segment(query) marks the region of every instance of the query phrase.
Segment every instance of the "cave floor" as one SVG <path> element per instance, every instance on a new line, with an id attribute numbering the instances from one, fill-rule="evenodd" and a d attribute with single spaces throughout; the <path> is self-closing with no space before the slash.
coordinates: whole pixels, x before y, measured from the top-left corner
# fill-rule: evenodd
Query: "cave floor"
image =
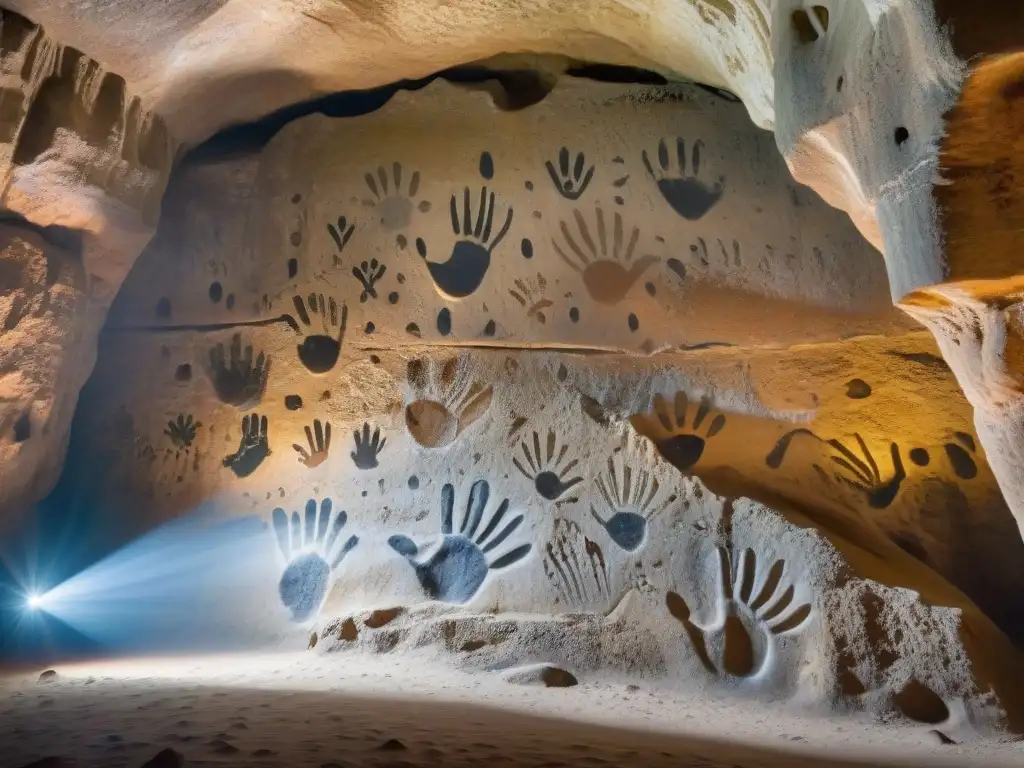
<path id="1" fill-rule="evenodd" d="M 454 670 L 425 658 L 280 653 L 260 655 L 142 658 L 56 665 L 57 678 L 39 683 L 39 670 L 11 672 L 0 678 L 0 766 L 21 766 L 47 756 L 68 758 L 74 766 L 139 766 L 167 746 L 185 755 L 187 766 L 503 766 L 699 766 L 703 768 L 753 768 L 757 766 L 1019 766 L 1024 764 L 1024 744 L 993 741 L 943 746 L 928 726 L 871 722 L 861 718 L 805 716 L 749 701 L 718 699 L 645 685 L 585 681 L 576 687 L 559 689 L 510 685 L 495 673 Z"/>

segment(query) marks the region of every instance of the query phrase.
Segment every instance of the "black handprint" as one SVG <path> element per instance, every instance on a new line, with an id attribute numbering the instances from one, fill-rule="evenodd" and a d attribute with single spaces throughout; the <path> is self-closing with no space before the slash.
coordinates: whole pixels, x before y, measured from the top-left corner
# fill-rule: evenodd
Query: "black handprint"
<path id="1" fill-rule="evenodd" d="M 164 434 L 168 436 L 175 448 L 179 450 L 190 447 L 196 436 L 198 428 L 201 427 L 201 422 L 193 421 L 193 417 L 191 414 L 186 417 L 180 413 L 175 420 L 168 421 L 165 429 Z"/>
<path id="2" fill-rule="evenodd" d="M 361 436 L 359 430 L 354 431 L 355 450 L 351 452 L 351 458 L 358 469 L 365 470 L 376 468 L 378 464 L 377 456 L 386 444 L 386 438 L 382 439 L 380 435 L 380 428 L 375 428 L 371 438 L 369 423 L 364 423 Z"/>
<path id="3" fill-rule="evenodd" d="M 238 451 L 225 457 L 223 461 L 224 466 L 228 467 L 240 478 L 246 477 L 253 473 L 267 456 L 271 453 L 268 442 L 268 422 L 266 416 L 261 417 L 254 413 L 243 417 L 241 424 L 242 432 Z"/>
<path id="4" fill-rule="evenodd" d="M 262 352 L 253 360 L 253 348 L 251 344 L 246 346 L 243 353 L 241 335 L 236 333 L 231 340 L 229 352 L 226 352 L 224 343 L 218 344 L 210 349 L 208 372 L 211 382 L 218 397 L 224 403 L 245 410 L 256 406 L 260 401 L 265 390 L 270 368 L 270 359 Z"/>
<path id="5" fill-rule="evenodd" d="M 836 475 L 836 479 L 866 494 L 871 508 L 884 509 L 891 505 L 899 492 L 902 482 L 907 477 L 900 453 L 899 445 L 893 441 L 889 446 L 893 465 L 894 476 L 886 482 L 882 481 L 880 470 L 865 442 L 857 432 L 854 436 L 864 456 L 863 460 L 837 440 L 828 440 L 829 444 L 841 455 L 830 457 L 832 462 L 846 470 L 851 476 Z"/>
<path id="6" fill-rule="evenodd" d="M 364 261 L 358 266 L 353 267 L 352 271 L 353 275 L 357 278 L 363 287 L 363 290 L 360 296 L 360 302 L 366 302 L 368 298 L 372 298 L 376 299 L 378 296 L 374 286 L 386 274 L 386 266 L 379 263 L 375 258 L 370 261 Z"/>
<path id="7" fill-rule="evenodd" d="M 337 226 L 328 223 L 328 230 L 337 247 L 337 252 L 333 258 L 334 266 L 338 266 L 341 262 L 341 255 L 346 245 L 354 233 L 354 225 L 349 225 L 345 216 L 339 216 L 337 220 Z"/>
<path id="8" fill-rule="evenodd" d="M 297 443 L 292 446 L 300 455 L 299 461 L 308 468 L 313 468 L 320 465 L 328 457 L 331 439 L 331 426 L 329 422 L 324 425 L 316 418 L 313 423 L 313 431 L 306 425 L 305 432 L 309 447 L 308 451 Z"/>
<path id="9" fill-rule="evenodd" d="M 558 162 L 559 166 L 557 170 L 550 160 L 546 162 L 546 168 L 555 187 L 564 198 L 574 201 L 580 198 L 588 186 L 593 176 L 595 168 L 592 164 L 584 175 L 584 169 L 586 162 L 583 152 L 577 153 L 570 174 L 570 153 L 566 147 L 562 147 L 559 152 Z"/>
<path id="10" fill-rule="evenodd" d="M 670 149 L 665 140 L 660 140 L 657 151 L 657 169 L 651 162 L 646 149 L 642 153 L 642 159 L 649 176 L 655 181 L 662 196 L 677 214 L 689 221 L 699 220 L 719 201 L 725 189 L 725 178 L 721 177 L 712 185 L 699 179 L 701 169 L 703 142 L 698 139 L 693 144 L 690 167 L 688 172 L 685 141 L 677 137 L 674 158 L 670 153 Z"/>

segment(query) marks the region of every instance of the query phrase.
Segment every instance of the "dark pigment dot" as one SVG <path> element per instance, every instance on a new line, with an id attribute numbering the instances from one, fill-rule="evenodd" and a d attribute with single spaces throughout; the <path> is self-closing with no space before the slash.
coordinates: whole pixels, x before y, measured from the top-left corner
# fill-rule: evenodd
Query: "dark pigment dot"
<path id="1" fill-rule="evenodd" d="M 369 360 L 370 358 L 371 363 L 375 364 L 375 365 L 380 363 L 381 362 L 380 357 L 375 354 L 371 354 Z"/>
<path id="2" fill-rule="evenodd" d="M 375 325 L 372 321 L 368 321 L 364 329 L 364 333 L 368 335 L 373 333 L 375 330 Z"/>
<path id="3" fill-rule="evenodd" d="M 408 334 L 413 336 L 417 338 L 421 338 L 421 331 L 416 323 L 409 323 L 405 329 Z"/>
<path id="4" fill-rule="evenodd" d="M 397 273 L 396 279 L 399 284 L 404 284 L 406 278 L 405 277 L 403 273 Z"/>
<path id="5" fill-rule="evenodd" d="M 175 379 L 180 382 L 186 382 L 190 380 L 192 376 L 192 370 L 191 365 L 186 363 L 178 366 L 175 373 Z"/>
<path id="6" fill-rule="evenodd" d="M 479 164 L 479 170 L 482 177 L 487 180 L 493 179 L 494 173 L 494 166 L 493 159 L 489 152 L 486 151 L 481 154 Z"/>
<path id="7" fill-rule="evenodd" d="M 451 313 L 448 308 L 442 308 L 439 312 L 437 318 L 437 330 L 441 335 L 446 336 L 451 333 L 452 322 Z"/>
<path id="8" fill-rule="evenodd" d="M 368 491 L 364 490 L 360 493 L 362 497 L 366 497 L 368 495 Z"/>
<path id="9" fill-rule="evenodd" d="M 897 146 L 902 146 L 909 138 L 909 131 L 904 127 L 901 126 L 896 128 L 894 134 L 894 139 Z"/>
<path id="10" fill-rule="evenodd" d="M 533 182 L 528 180 L 525 183 L 525 187 L 528 191 L 532 191 L 534 188 Z"/>
<path id="11" fill-rule="evenodd" d="M 495 321 L 491 318 L 486 325 L 483 332 L 485 337 L 493 337 L 496 332 L 496 325 Z"/>
<path id="12" fill-rule="evenodd" d="M 295 394 L 285 396 L 284 403 L 287 410 L 292 411 L 302 409 L 303 403 L 301 396 Z"/>
<path id="13" fill-rule="evenodd" d="M 533 258 L 533 245 L 531 241 L 527 238 L 523 238 L 521 242 L 521 251 L 524 258 L 529 259 Z"/>
<path id="14" fill-rule="evenodd" d="M 844 77 L 840 75 L 837 81 L 837 92 L 841 91 L 843 87 L 844 81 Z"/>
<path id="15" fill-rule="evenodd" d="M 226 301 L 226 307 L 230 310 L 234 308 L 235 302 L 235 298 L 234 294 L 228 294 Z"/>
<path id="16" fill-rule="evenodd" d="M 295 204 L 299 203 L 302 199 L 300 194 L 296 193 L 291 197 L 291 201 L 294 205 Z"/>
<path id="17" fill-rule="evenodd" d="M 171 304 L 169 299 L 165 297 L 161 297 L 156 306 L 156 315 L 161 318 L 169 318 L 171 315 Z"/>
<path id="18" fill-rule="evenodd" d="M 421 238 L 417 238 L 415 242 L 415 246 L 417 252 L 421 258 L 426 258 L 427 252 L 425 241 Z"/>
<path id="19" fill-rule="evenodd" d="M 297 231 L 290 234 L 290 242 L 292 246 L 299 246 L 302 241 L 302 236 L 300 232 Z"/>
<path id="20" fill-rule="evenodd" d="M 558 382 L 565 382 L 568 377 L 568 371 L 564 364 L 560 364 L 556 375 Z"/>
<path id="21" fill-rule="evenodd" d="M 580 317 L 580 313 L 577 307 L 572 307 L 569 311 L 570 320 L 574 323 L 578 322 Z"/>
<path id="22" fill-rule="evenodd" d="M 634 313 L 630 313 L 628 320 L 628 324 L 631 331 L 634 332 L 638 330 L 639 326 L 639 321 L 637 317 Z"/>
<path id="23" fill-rule="evenodd" d="M 330 399 L 331 397 L 331 391 L 329 390 L 324 390 L 321 394 L 320 399 L 321 401 L 325 401 Z"/>
<path id="24" fill-rule="evenodd" d="M 930 463 L 930 457 L 926 449 L 920 448 L 915 448 L 910 451 L 909 456 L 911 460 L 915 465 L 924 467 Z"/>
<path id="25" fill-rule="evenodd" d="M 396 242 L 399 247 L 404 250 L 408 244 L 408 240 L 403 234 L 399 234 L 396 238 Z"/>
<path id="26" fill-rule="evenodd" d="M 393 292 L 389 293 L 388 299 L 389 303 L 393 305 L 398 303 L 400 297 L 398 292 Z"/>
<path id="27" fill-rule="evenodd" d="M 220 283 L 215 281 L 210 284 L 208 292 L 210 300 L 214 303 L 216 303 L 220 301 L 223 295 L 223 289 Z"/>
<path id="28" fill-rule="evenodd" d="M 288 277 L 293 278 L 297 275 L 298 267 L 298 262 L 296 258 L 290 258 L 287 263 Z"/>
<path id="29" fill-rule="evenodd" d="M 656 286 L 651 282 L 647 282 L 645 285 L 645 289 L 648 294 L 652 297 L 656 295 Z"/>
<path id="30" fill-rule="evenodd" d="M 417 476 L 414 475 L 409 477 L 408 482 L 408 487 L 412 490 L 417 490 L 420 484 L 419 480 Z"/>

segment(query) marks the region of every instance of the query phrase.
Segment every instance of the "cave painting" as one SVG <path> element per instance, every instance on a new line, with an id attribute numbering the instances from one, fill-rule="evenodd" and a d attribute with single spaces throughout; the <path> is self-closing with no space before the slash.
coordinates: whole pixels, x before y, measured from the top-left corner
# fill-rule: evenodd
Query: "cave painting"
<path id="1" fill-rule="evenodd" d="M 215 344 L 209 351 L 207 372 L 217 396 L 223 403 L 247 410 L 259 404 L 264 393 L 269 375 L 271 360 L 262 351 L 254 358 L 254 347 L 250 344 L 246 344 L 243 349 L 241 334 L 234 333 L 227 350 L 223 343 Z"/>
<path id="2" fill-rule="evenodd" d="M 444 297 L 452 300 L 464 298 L 472 294 L 480 287 L 490 266 L 492 254 L 508 232 L 513 219 L 513 209 L 509 205 L 502 227 L 494 233 L 496 198 L 495 193 L 482 186 L 480 193 L 479 203 L 474 211 L 470 188 L 466 187 L 463 192 L 461 211 L 456 194 L 451 196 L 450 205 L 451 224 L 456 240 L 448 259 L 443 262 L 431 261 L 428 256 L 426 243 L 418 237 L 416 243 L 417 252 L 426 262 L 428 270 L 439 293 Z"/>
<path id="3" fill-rule="evenodd" d="M 373 209 L 374 215 L 378 217 L 381 227 L 388 231 L 396 231 L 408 228 L 414 208 L 424 213 L 429 212 L 432 206 L 428 200 L 415 201 L 419 192 L 421 177 L 419 170 L 413 172 L 409 177 L 407 189 L 402 187 L 404 173 L 402 164 L 396 161 L 392 164 L 390 179 L 386 169 L 382 166 L 378 167 L 375 175 L 370 172 L 365 173 L 364 180 L 371 197 L 362 199 L 362 205 Z"/>
<path id="4" fill-rule="evenodd" d="M 309 426 L 305 426 L 305 434 L 307 441 L 307 448 L 297 443 L 292 446 L 299 455 L 299 461 L 308 468 L 314 468 L 320 465 L 327 459 L 330 450 L 332 429 L 330 423 L 323 424 L 319 419 L 314 419 L 312 431 Z"/>
<path id="5" fill-rule="evenodd" d="M 778 560 L 765 572 L 759 568 L 757 553 L 750 549 L 745 549 L 739 562 L 734 562 L 730 549 L 718 547 L 718 605 L 715 610 L 718 617 L 713 623 L 705 625 L 696 623 L 684 599 L 677 592 L 669 591 L 666 596 L 666 605 L 670 613 L 682 624 L 702 664 L 712 673 L 740 678 L 757 677 L 765 667 L 770 657 L 770 646 L 777 637 L 802 632 L 811 621 L 812 611 L 809 603 L 795 604 L 796 589 L 784 560 Z M 716 651 L 714 659 L 709 651 L 709 645 Z"/>
<path id="6" fill-rule="evenodd" d="M 566 199 L 572 201 L 578 200 L 586 190 L 592 180 L 595 169 L 593 165 L 586 167 L 586 160 L 583 152 L 578 152 L 570 165 L 570 152 L 565 146 L 559 150 L 557 167 L 550 161 L 545 162 L 545 166 L 552 182 L 559 194 Z"/>
<path id="7" fill-rule="evenodd" d="M 622 216 L 617 210 L 612 217 L 610 232 L 603 209 L 597 206 L 593 231 L 589 222 L 579 210 L 573 210 L 574 230 L 563 220 L 558 225 L 563 240 L 553 239 L 553 247 L 563 261 L 581 275 L 588 294 L 595 301 L 606 306 L 619 303 L 649 267 L 658 260 L 654 255 L 642 255 L 634 261 L 634 254 L 640 235 L 639 227 L 632 227 L 626 242 Z"/>
<path id="8" fill-rule="evenodd" d="M 471 487 L 469 498 L 457 532 L 454 527 L 455 492 L 452 483 L 444 484 L 441 494 L 441 543 L 425 561 L 418 561 L 419 547 L 407 536 L 402 534 L 391 536 L 388 541 L 389 545 L 412 564 L 424 592 L 432 599 L 452 603 L 465 603 L 472 599 L 485 580 L 489 572 L 501 570 L 522 560 L 533 547 L 530 543 L 520 544 L 492 560 L 487 555 L 504 543 L 520 526 L 524 520 L 523 514 L 515 515 L 502 527 L 510 506 L 509 499 L 503 499 L 491 514 L 487 523 L 478 534 L 489 501 L 490 487 L 486 480 L 477 480 Z"/>
<path id="9" fill-rule="evenodd" d="M 325 301 L 324 294 L 310 294 L 306 300 L 299 296 L 293 296 L 293 303 L 301 323 L 301 327 L 288 315 L 289 323 L 294 330 L 304 336 L 302 343 L 297 347 L 299 359 L 305 368 L 312 373 L 323 374 L 332 370 L 338 361 L 347 326 L 347 306 L 342 304 L 340 314 L 336 300 L 331 296 Z M 319 318 L 319 329 L 314 323 L 315 318 Z"/>
<path id="10" fill-rule="evenodd" d="M 634 467 L 629 458 L 622 458 L 617 462 L 613 456 L 608 460 L 606 470 L 599 475 L 595 482 L 600 497 L 591 502 L 590 509 L 591 515 L 606 531 L 613 542 L 625 551 L 632 552 L 640 548 L 645 540 L 648 522 L 652 516 L 663 510 L 671 500 L 658 501 L 660 484 L 657 478 L 642 465 Z M 598 501 L 603 502 L 605 517 L 601 516 L 595 507 Z"/>
<path id="11" fill-rule="evenodd" d="M 375 286 L 378 281 L 383 278 L 386 272 L 386 266 L 378 262 L 377 258 L 369 261 L 364 261 L 352 268 L 352 274 L 359 282 L 362 288 L 359 300 L 363 304 L 370 298 L 376 299 L 378 296 Z"/>
<path id="12" fill-rule="evenodd" d="M 561 498 L 584 480 L 581 476 L 572 474 L 579 464 L 578 458 L 571 456 L 569 445 L 564 443 L 559 448 L 557 437 L 554 430 L 548 430 L 543 446 L 538 432 L 532 432 L 532 444 L 525 440 L 521 442 L 519 455 L 513 458 L 513 464 L 523 476 L 533 482 L 537 493 L 549 501 L 578 502 L 578 497 L 563 499 Z"/>
<path id="13" fill-rule="evenodd" d="M 654 417 L 646 414 L 633 417 L 634 424 L 641 433 L 652 438 L 663 457 L 680 470 L 687 471 L 699 462 L 709 441 L 718 435 L 726 425 L 726 416 L 720 413 L 705 424 L 712 411 L 712 402 L 709 396 L 702 397 L 694 413 L 692 422 L 688 425 L 687 418 L 690 404 L 685 393 L 678 391 L 671 406 L 661 395 L 656 395 L 653 402 Z"/>
<path id="14" fill-rule="evenodd" d="M 333 257 L 333 263 L 335 267 L 341 264 L 341 256 L 346 246 L 354 233 L 355 225 L 349 223 L 345 216 L 339 216 L 336 221 L 336 224 L 328 224 L 328 231 L 335 243 L 337 250 Z"/>
<path id="15" fill-rule="evenodd" d="M 712 186 L 700 180 L 703 144 L 698 138 L 693 144 L 688 173 L 685 140 L 677 137 L 675 144 L 675 154 L 671 156 L 669 146 L 664 139 L 659 142 L 657 153 L 657 168 L 653 167 L 646 149 L 642 153 L 642 159 L 649 175 L 655 182 L 662 197 L 678 215 L 689 221 L 698 221 L 711 210 L 721 197 L 725 188 L 725 179 L 721 176 Z"/>
<path id="16" fill-rule="evenodd" d="M 427 448 L 444 448 L 487 411 L 492 399 L 492 389 L 474 380 L 469 368 L 468 356 L 452 357 L 439 366 L 433 361 L 418 359 L 407 363 L 407 378 L 416 398 L 405 408 L 405 420 L 409 433 L 418 444 Z"/>
<path id="17" fill-rule="evenodd" d="M 536 278 L 519 278 L 514 281 L 514 288 L 510 289 L 509 293 L 512 297 L 526 312 L 526 317 L 543 325 L 548 321 L 545 312 L 553 306 L 553 302 L 545 296 L 548 286 L 547 281 L 543 274 L 537 273 Z"/>
<path id="18" fill-rule="evenodd" d="M 830 457 L 832 462 L 843 471 L 836 474 L 836 479 L 866 495 L 870 506 L 877 509 L 883 509 L 890 506 L 898 494 L 903 482 L 907 477 L 900 453 L 900 448 L 896 442 L 891 442 L 889 447 L 893 468 L 893 473 L 890 479 L 883 481 L 879 467 L 866 444 L 860 435 L 856 433 L 853 436 L 862 455 L 858 456 L 840 441 L 835 439 L 829 441 L 829 445 L 839 454 Z"/>
<path id="19" fill-rule="evenodd" d="M 245 478 L 252 474 L 270 453 L 268 434 L 268 418 L 254 413 L 243 417 L 241 424 L 242 433 L 237 451 L 223 458 L 223 465 L 231 469 L 238 478 Z"/>
<path id="20" fill-rule="evenodd" d="M 604 553 L 599 545 L 584 535 L 578 523 L 567 518 L 555 518 L 551 537 L 546 545 L 543 563 L 545 574 L 558 593 L 560 602 L 567 607 L 580 608 L 605 602 L 611 591 Z"/>
<path id="21" fill-rule="evenodd" d="M 333 575 L 346 556 L 358 543 L 358 536 L 352 535 L 341 544 L 340 534 L 346 525 L 348 517 L 344 509 L 334 513 L 331 498 L 324 498 L 318 506 L 315 499 L 308 499 L 303 518 L 294 510 L 290 518 L 283 508 L 275 508 L 272 513 L 273 527 L 280 550 L 287 564 L 279 582 L 278 589 L 281 602 L 290 612 L 293 622 L 304 622 L 316 615 L 322 603 Z"/>
<path id="22" fill-rule="evenodd" d="M 378 467 L 378 456 L 386 444 L 386 438 L 381 439 L 381 431 L 379 427 L 375 428 L 371 436 L 369 423 L 363 423 L 362 432 L 355 430 L 353 434 L 355 448 L 349 455 L 357 468 L 361 470 L 369 470 Z"/>

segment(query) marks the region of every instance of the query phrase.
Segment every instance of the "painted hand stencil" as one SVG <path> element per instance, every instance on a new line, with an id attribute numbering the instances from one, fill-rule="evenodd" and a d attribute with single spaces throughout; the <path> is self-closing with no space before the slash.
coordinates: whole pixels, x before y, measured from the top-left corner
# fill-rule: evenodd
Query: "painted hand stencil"
<path id="1" fill-rule="evenodd" d="M 325 426 L 319 419 L 314 419 L 312 431 L 309 426 L 305 426 L 305 434 L 307 438 L 308 450 L 299 444 L 293 444 L 293 448 L 299 455 L 299 461 L 308 468 L 315 468 L 324 462 L 327 458 L 329 453 L 331 440 L 331 425 L 328 421 Z"/>
<path id="2" fill-rule="evenodd" d="M 701 169 L 701 155 L 704 145 L 700 139 L 693 143 L 691 162 L 691 173 L 687 174 L 687 162 L 684 139 L 677 137 L 675 158 L 670 157 L 669 148 L 664 139 L 659 142 L 657 154 L 658 168 L 653 167 L 645 149 L 642 153 L 642 159 L 649 175 L 655 181 L 662 196 L 677 214 L 690 221 L 698 221 L 720 200 L 725 188 L 725 177 L 720 177 L 714 185 L 708 185 L 698 179 Z"/>
<path id="3" fill-rule="evenodd" d="M 712 409 L 712 403 L 709 397 L 702 398 L 689 427 L 686 422 L 689 404 L 686 394 L 681 391 L 676 394 L 672 407 L 660 394 L 654 397 L 654 416 L 646 414 L 633 417 L 640 433 L 652 438 L 663 457 L 680 470 L 686 471 L 696 465 L 703 455 L 708 440 L 714 438 L 726 425 L 725 414 L 717 414 L 708 424 L 702 436 L 700 431 Z"/>
<path id="4" fill-rule="evenodd" d="M 195 440 L 198 428 L 202 426 L 201 422 L 194 421 L 191 413 L 186 417 L 180 413 L 175 420 L 168 421 L 164 433 L 171 441 L 175 448 L 178 450 L 189 448 Z"/>
<path id="5" fill-rule="evenodd" d="M 298 296 L 293 296 L 293 304 L 301 322 L 302 328 L 291 316 L 286 316 L 287 323 L 298 333 L 306 335 L 303 341 L 297 348 L 300 362 L 312 373 L 323 374 L 332 370 L 338 361 L 347 325 L 347 306 L 342 303 L 339 323 L 338 305 L 332 296 L 325 302 L 324 294 L 310 294 L 305 302 Z M 317 333 L 312 321 L 315 317 L 320 317 L 320 323 L 323 333 Z"/>
<path id="6" fill-rule="evenodd" d="M 628 459 L 621 459 L 621 472 L 616 465 L 615 456 L 608 459 L 606 471 L 597 477 L 596 484 L 608 517 L 601 518 L 592 502 L 590 507 L 591 515 L 604 528 L 614 543 L 629 553 L 637 550 L 645 543 L 647 524 L 651 517 L 665 509 L 670 500 L 658 501 L 660 485 L 656 477 L 642 466 L 633 467 Z"/>
<path id="7" fill-rule="evenodd" d="M 878 465 L 861 436 L 855 433 L 854 437 L 863 455 L 863 460 L 838 440 L 829 440 L 828 444 L 839 454 L 830 457 L 832 462 L 846 472 L 835 474 L 836 479 L 865 494 L 871 507 L 881 509 L 889 507 L 894 501 L 899 492 L 902 483 L 907 477 L 900 453 L 898 443 L 890 442 L 890 450 L 893 466 L 893 476 L 887 481 L 883 481 Z"/>
<path id="8" fill-rule="evenodd" d="M 609 580 L 603 551 L 599 545 L 585 536 L 577 522 L 557 517 L 554 523 L 551 538 L 545 548 L 546 553 L 543 563 L 546 576 L 559 593 L 559 600 L 566 606 L 576 608 L 602 606 L 606 603 L 610 592 Z"/>
<path id="9" fill-rule="evenodd" d="M 407 228 L 411 220 L 414 206 L 422 213 L 430 212 L 431 202 L 422 199 L 418 204 L 413 203 L 419 191 L 421 177 L 419 171 L 413 171 L 406 190 L 402 189 L 403 171 L 402 164 L 396 161 L 392 166 L 391 179 L 383 166 L 378 166 L 376 178 L 368 171 L 364 176 L 366 185 L 372 197 L 362 199 L 362 205 L 373 209 L 374 214 L 378 217 L 382 228 L 388 231 L 395 231 Z"/>
<path id="10" fill-rule="evenodd" d="M 546 324 L 545 310 L 553 306 L 553 302 L 545 297 L 547 286 L 547 279 L 539 272 L 536 278 L 518 279 L 514 281 L 514 288 L 509 290 L 509 294 L 526 310 L 526 317 L 537 321 L 542 325 Z"/>
<path id="11" fill-rule="evenodd" d="M 559 152 L 557 169 L 551 161 L 547 161 L 545 165 L 552 182 L 559 193 L 566 199 L 573 201 L 578 200 L 588 187 L 593 177 L 595 167 L 592 165 L 584 171 L 586 164 L 585 155 L 581 152 L 576 154 L 575 159 L 570 169 L 570 152 L 566 147 L 562 147 Z"/>
<path id="12" fill-rule="evenodd" d="M 492 400 L 492 389 L 473 380 L 466 357 L 453 357 L 446 361 L 438 371 L 433 361 L 414 359 L 407 364 L 408 383 L 413 390 L 415 398 L 405 409 L 405 422 L 410 434 L 419 445 L 428 448 L 443 448 L 450 444 L 466 429 L 486 412 Z"/>
<path id="13" fill-rule="evenodd" d="M 453 194 L 450 201 L 451 222 L 456 241 L 448 260 L 444 262 L 427 261 L 427 247 L 422 239 L 416 238 L 417 253 L 425 259 L 428 269 L 438 291 L 443 297 L 452 300 L 464 298 L 475 292 L 480 286 L 490 266 L 491 254 L 504 238 L 512 223 L 513 209 L 509 206 L 502 228 L 492 237 L 496 201 L 494 192 L 488 193 L 486 185 L 481 190 L 479 203 L 474 220 L 470 188 L 464 189 L 461 217 L 457 197 Z"/>
<path id="14" fill-rule="evenodd" d="M 451 484 L 444 484 L 441 494 L 441 528 L 442 540 L 425 560 L 416 560 L 420 552 L 419 548 L 407 535 L 395 535 L 389 538 L 389 545 L 411 563 L 426 594 L 432 599 L 452 603 L 465 603 L 472 599 L 483 584 L 489 572 L 500 570 L 520 561 L 529 553 L 532 545 L 528 543 L 517 546 L 492 561 L 487 555 L 497 548 L 518 529 L 525 517 L 521 514 L 514 517 L 499 531 L 499 527 L 509 510 L 509 499 L 503 499 L 486 524 L 478 534 L 489 499 L 489 484 L 484 480 L 478 480 L 473 485 L 458 532 L 454 532 L 454 514 L 455 492 Z"/>
<path id="15" fill-rule="evenodd" d="M 351 458 L 356 467 L 361 470 L 375 469 L 378 465 L 378 456 L 386 444 L 386 438 L 382 439 L 379 427 L 375 428 L 371 438 L 370 427 L 369 423 L 363 423 L 362 434 L 357 430 L 353 432 L 355 450 L 350 453 Z"/>
<path id="16" fill-rule="evenodd" d="M 539 433 L 532 432 L 532 448 L 525 440 L 520 443 L 521 453 L 526 466 L 517 457 L 513 457 L 513 464 L 523 476 L 533 482 L 537 492 L 546 500 L 566 503 L 579 501 L 577 497 L 563 499 L 562 497 L 582 482 L 582 477 L 569 475 L 579 464 L 578 458 L 568 456 L 569 446 L 564 443 L 559 450 L 555 430 L 549 430 L 542 450 Z"/>
<path id="17" fill-rule="evenodd" d="M 733 563 L 729 550 L 720 546 L 717 551 L 719 599 L 718 614 L 712 624 L 702 625 L 695 622 L 684 599 L 677 592 L 669 591 L 666 596 L 666 605 L 670 613 L 681 622 L 703 665 L 714 674 L 742 678 L 755 677 L 765 669 L 774 652 L 777 637 L 793 634 L 804 630 L 810 622 L 812 611 L 810 604 L 805 603 L 794 606 L 795 585 L 784 580 L 785 561 L 777 560 L 765 574 L 759 573 L 757 555 L 751 549 L 744 550 L 741 563 Z"/>
<path id="18" fill-rule="evenodd" d="M 599 304 L 614 305 L 621 301 L 646 270 L 659 259 L 654 255 L 643 255 L 633 262 L 634 252 L 641 233 L 636 226 L 631 229 L 628 241 L 624 243 L 624 227 L 621 214 L 615 211 L 610 232 L 607 227 L 603 210 L 599 207 L 595 208 L 596 224 L 592 234 L 590 225 L 578 209 L 573 211 L 576 228 L 573 232 L 565 221 L 560 221 L 560 230 L 564 244 L 553 239 L 553 246 L 558 255 L 574 270 L 580 273 L 589 296 Z"/>
<path id="19" fill-rule="evenodd" d="M 270 358 L 261 353 L 253 360 L 254 349 L 251 344 L 245 346 L 243 351 L 241 335 L 237 333 L 232 336 L 229 350 L 225 350 L 225 344 L 218 344 L 210 349 L 207 372 L 217 396 L 223 403 L 247 410 L 259 404 L 265 391 L 270 369 Z"/>
<path id="20" fill-rule="evenodd" d="M 272 521 L 279 548 L 287 564 L 279 582 L 278 590 L 281 602 L 291 613 L 292 621 L 303 622 L 314 617 L 321 607 L 333 574 L 346 556 L 358 543 L 358 536 L 352 535 L 341 545 L 340 533 L 347 523 L 347 513 L 342 510 L 332 517 L 332 501 L 328 498 L 321 502 L 318 509 L 315 499 L 307 500 L 303 519 L 296 510 L 290 517 L 281 507 L 273 510 Z"/>
<path id="21" fill-rule="evenodd" d="M 241 425 L 242 431 L 238 451 L 225 457 L 223 461 L 223 465 L 230 468 L 238 478 L 243 478 L 251 475 L 271 452 L 269 448 L 268 437 L 268 421 L 266 416 L 260 417 L 255 413 L 243 417 Z"/>

